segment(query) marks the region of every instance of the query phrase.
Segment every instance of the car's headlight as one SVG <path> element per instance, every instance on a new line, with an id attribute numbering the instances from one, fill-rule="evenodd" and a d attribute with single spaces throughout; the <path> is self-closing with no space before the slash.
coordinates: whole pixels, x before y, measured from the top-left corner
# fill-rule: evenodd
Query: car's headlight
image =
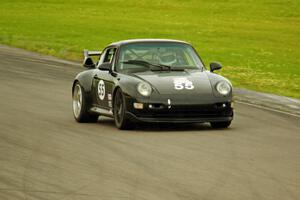
<path id="1" fill-rule="evenodd" d="M 230 84 L 225 81 L 220 81 L 222 82 L 219 82 L 216 86 L 217 91 L 222 95 L 224 95 L 224 96 L 229 94 L 231 90 L 231 88 Z"/>
<path id="2" fill-rule="evenodd" d="M 151 92 L 152 92 L 152 88 L 151 87 L 148 83 L 144 82 L 142 82 L 137 85 L 137 89 L 140 94 L 144 96 L 150 96 Z"/>

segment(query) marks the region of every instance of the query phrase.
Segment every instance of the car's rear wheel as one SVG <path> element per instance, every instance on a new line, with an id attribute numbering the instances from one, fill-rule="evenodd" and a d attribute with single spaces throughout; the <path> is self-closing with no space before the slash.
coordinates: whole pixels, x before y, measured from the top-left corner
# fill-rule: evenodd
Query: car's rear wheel
<path id="1" fill-rule="evenodd" d="M 72 102 L 73 108 L 73 114 L 76 121 L 81 122 L 95 122 L 97 121 L 99 116 L 98 114 L 90 113 L 88 111 L 87 99 L 87 95 L 82 87 L 79 83 L 80 82 L 76 82 L 74 87 L 73 90 Z"/>
<path id="2" fill-rule="evenodd" d="M 117 90 L 114 97 L 114 104 L 113 110 L 115 123 L 116 127 L 122 130 L 132 129 L 133 125 L 128 118 L 127 116 L 126 118 L 126 104 L 124 96 L 121 89 L 117 89 Z"/>
<path id="3" fill-rule="evenodd" d="M 224 121 L 222 122 L 210 122 L 212 128 L 222 129 L 223 128 L 228 128 L 230 126 L 231 122 L 232 121 Z"/>

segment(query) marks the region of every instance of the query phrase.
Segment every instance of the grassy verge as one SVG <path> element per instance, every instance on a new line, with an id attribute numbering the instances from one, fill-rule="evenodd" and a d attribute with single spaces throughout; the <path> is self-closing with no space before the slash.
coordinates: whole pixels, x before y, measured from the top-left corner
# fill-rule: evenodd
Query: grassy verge
<path id="1" fill-rule="evenodd" d="M 228 77 L 236 87 L 247 88 L 265 92 L 269 92 L 292 97 L 300 98 L 300 0 L 260 0 L 256 1 L 250 0 L 241 1 L 237 0 L 218 0 L 214 1 L 206 0 L 168 0 L 164 1 L 136 0 L 85 0 L 47 0 L 43 1 L 33 0 L 14 0 L 12 1 L 1 1 L 0 6 L 0 43 L 14 46 L 73 60 L 80 60 L 82 49 L 101 49 L 107 44 L 118 40 L 134 38 L 168 38 L 185 40 L 191 42 L 196 48 L 206 64 L 215 60 L 220 61 L 225 67 L 220 73 Z"/>

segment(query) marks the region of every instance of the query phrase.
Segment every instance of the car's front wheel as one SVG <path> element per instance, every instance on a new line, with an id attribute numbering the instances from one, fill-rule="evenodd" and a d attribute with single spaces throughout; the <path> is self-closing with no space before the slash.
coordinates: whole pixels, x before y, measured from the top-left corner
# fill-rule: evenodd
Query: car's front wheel
<path id="1" fill-rule="evenodd" d="M 115 124 L 118 129 L 125 130 L 130 129 L 134 126 L 126 116 L 126 104 L 124 96 L 121 89 L 117 89 L 117 90 L 114 97 L 113 111 Z"/>
<path id="2" fill-rule="evenodd" d="M 223 128 L 227 128 L 231 125 L 231 121 L 226 121 L 222 122 L 210 122 L 212 128 L 222 129 Z"/>
<path id="3" fill-rule="evenodd" d="M 82 87 L 79 83 L 80 82 L 76 82 L 73 89 L 72 102 L 73 110 L 73 114 L 76 121 L 81 122 L 97 122 L 99 115 L 97 114 L 92 113 L 88 112 L 87 97 L 87 95 Z"/>

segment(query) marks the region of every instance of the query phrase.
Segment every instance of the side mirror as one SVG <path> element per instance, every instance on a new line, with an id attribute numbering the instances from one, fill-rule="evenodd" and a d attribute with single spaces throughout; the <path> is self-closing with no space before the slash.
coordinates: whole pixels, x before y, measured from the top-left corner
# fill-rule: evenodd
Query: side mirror
<path id="1" fill-rule="evenodd" d="M 107 71 L 111 71 L 111 63 L 104 63 L 100 65 L 99 68 L 100 70 Z"/>
<path id="2" fill-rule="evenodd" d="M 216 70 L 218 70 L 222 68 L 222 65 L 220 63 L 216 62 L 212 62 L 211 64 L 210 62 L 210 71 L 212 72 Z"/>
<path id="3" fill-rule="evenodd" d="M 95 68 L 95 65 L 93 61 L 90 57 L 85 57 L 83 64 L 83 66 L 90 69 L 91 68 Z"/>

